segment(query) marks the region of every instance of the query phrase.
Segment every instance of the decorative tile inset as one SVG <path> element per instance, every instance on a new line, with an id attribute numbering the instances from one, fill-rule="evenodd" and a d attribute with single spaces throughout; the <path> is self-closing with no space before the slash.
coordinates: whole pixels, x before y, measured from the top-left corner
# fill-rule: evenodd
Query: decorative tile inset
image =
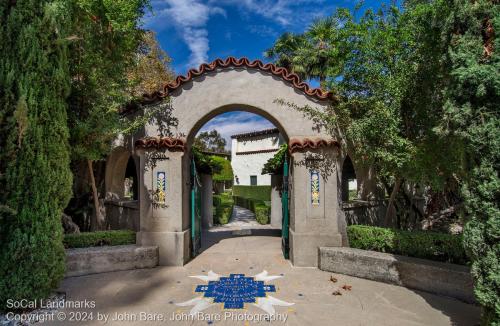
<path id="1" fill-rule="evenodd" d="M 265 283 L 282 277 L 283 276 L 268 275 L 268 271 L 264 271 L 252 277 L 248 277 L 243 274 L 231 274 L 227 277 L 221 276 L 210 270 L 207 275 L 190 276 L 208 282 L 208 284 L 196 286 L 195 293 L 202 293 L 202 296 L 181 303 L 177 303 L 178 306 L 194 306 L 189 313 L 193 316 L 199 312 L 208 308 L 215 304 L 222 304 L 223 309 L 243 309 L 246 303 L 250 303 L 263 310 L 270 315 L 275 315 L 275 310 L 274 306 L 291 306 L 293 303 L 286 302 L 270 296 L 269 293 L 276 293 L 276 286 Z"/>
<path id="2" fill-rule="evenodd" d="M 162 171 L 158 171 L 160 172 L 157 172 L 156 185 L 157 186 L 155 200 L 156 203 L 161 203 L 161 204 L 165 203 L 166 199 L 166 173 Z"/>
<path id="3" fill-rule="evenodd" d="M 318 171 L 311 171 L 311 203 L 316 206 L 320 204 L 320 179 Z"/>

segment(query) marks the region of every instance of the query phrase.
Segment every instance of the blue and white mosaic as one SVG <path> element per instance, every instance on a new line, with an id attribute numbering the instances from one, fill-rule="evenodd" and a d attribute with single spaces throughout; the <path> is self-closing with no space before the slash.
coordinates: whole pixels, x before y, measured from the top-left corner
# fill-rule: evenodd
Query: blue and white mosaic
<path id="1" fill-rule="evenodd" d="M 270 275 L 265 271 L 252 277 L 245 276 L 245 274 L 230 274 L 229 277 L 221 276 L 211 271 L 206 275 L 190 276 L 208 282 L 208 284 L 196 286 L 195 293 L 202 293 L 202 296 L 182 303 L 178 303 L 179 306 L 195 306 L 191 309 L 190 314 L 195 314 L 216 304 L 222 304 L 224 309 L 243 309 L 247 303 L 260 308 L 271 315 L 275 314 L 274 306 L 290 306 L 294 304 L 274 298 L 268 293 L 276 293 L 276 285 L 266 284 L 266 282 L 283 277 L 278 275 L 274 276 Z"/>

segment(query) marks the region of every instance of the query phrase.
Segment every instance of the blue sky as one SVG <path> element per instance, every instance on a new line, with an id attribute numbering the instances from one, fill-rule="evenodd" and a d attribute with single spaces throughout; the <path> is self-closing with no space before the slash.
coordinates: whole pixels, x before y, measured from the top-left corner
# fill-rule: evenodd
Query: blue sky
<path id="1" fill-rule="evenodd" d="M 153 11 L 144 18 L 144 27 L 155 31 L 162 47 L 172 57 L 172 66 L 177 74 L 184 74 L 191 68 L 197 68 L 201 63 L 210 62 L 217 58 L 225 58 L 229 56 L 244 57 L 251 59 L 264 59 L 262 53 L 271 46 L 279 35 L 287 31 L 299 33 L 304 31 L 315 19 L 330 15 L 338 7 L 354 8 L 358 1 L 349 0 L 192 0 L 152 0 Z M 273 125 L 265 119 L 255 115 L 238 111 L 224 114 L 215 118 L 205 125 L 202 130 L 218 129 L 227 140 L 232 132 L 244 132 L 267 128 Z M 377 9 L 383 1 L 365 0 L 363 10 L 370 7 Z"/>

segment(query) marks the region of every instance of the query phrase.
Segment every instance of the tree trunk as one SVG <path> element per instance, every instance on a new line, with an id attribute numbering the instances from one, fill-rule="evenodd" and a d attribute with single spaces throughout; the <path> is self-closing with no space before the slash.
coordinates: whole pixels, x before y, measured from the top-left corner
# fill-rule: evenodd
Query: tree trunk
<path id="1" fill-rule="evenodd" d="M 396 210 L 394 205 L 394 201 L 402 183 L 402 179 L 400 178 L 396 178 L 396 181 L 392 190 L 389 200 L 385 217 L 384 225 L 387 226 L 392 225 L 393 220 L 395 215 L 396 215 Z"/>
<path id="2" fill-rule="evenodd" d="M 94 209 L 95 213 L 92 219 L 91 220 L 91 225 L 90 227 L 91 231 L 99 230 L 102 224 L 102 218 L 100 212 L 100 207 L 98 195 L 93 169 L 93 164 L 92 160 L 87 160 L 87 162 L 89 173 L 90 182 L 92 190 L 92 194 L 94 203 Z"/>

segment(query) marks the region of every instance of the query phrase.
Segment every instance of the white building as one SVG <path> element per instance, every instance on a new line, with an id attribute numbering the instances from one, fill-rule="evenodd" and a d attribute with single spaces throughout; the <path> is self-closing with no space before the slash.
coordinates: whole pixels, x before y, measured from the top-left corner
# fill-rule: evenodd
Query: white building
<path id="1" fill-rule="evenodd" d="M 232 136 L 231 153 L 232 157 L 231 161 L 234 177 L 234 185 L 271 185 L 271 176 L 267 174 L 261 174 L 263 166 L 269 159 L 273 157 L 278 150 L 280 146 L 284 142 L 282 137 L 277 128 L 258 131 L 234 135 Z"/>

